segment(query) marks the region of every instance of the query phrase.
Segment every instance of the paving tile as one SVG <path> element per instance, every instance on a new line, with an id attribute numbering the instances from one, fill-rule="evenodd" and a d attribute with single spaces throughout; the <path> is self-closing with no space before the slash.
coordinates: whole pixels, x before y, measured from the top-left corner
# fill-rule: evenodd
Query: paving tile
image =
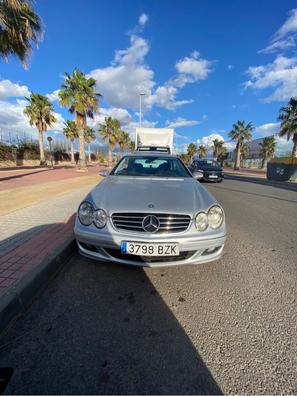
<path id="1" fill-rule="evenodd" d="M 85 187 L 76 191 L 55 197 L 45 202 L 40 203 L 30 207 L 18 210 L 15 212 L 0 216 L 0 295 L 6 292 L 9 288 L 42 262 L 45 256 L 49 254 L 73 233 L 74 218 L 73 214 L 77 209 L 79 203 L 86 194 L 90 187 Z"/>
<path id="2" fill-rule="evenodd" d="M 84 187 L 66 194 L 56 196 L 44 202 L 0 216 L 0 258 L 17 248 L 26 242 L 31 240 L 34 236 L 38 236 L 41 232 L 50 227 L 53 234 L 59 229 L 59 223 L 68 218 L 76 211 L 80 202 L 91 188 L 89 187 Z"/>
<path id="3" fill-rule="evenodd" d="M 12 284 L 13 284 L 18 280 L 10 278 L 8 278 L 4 279 L 1 283 L 1 287 L 5 287 L 6 288 L 12 286 Z"/>

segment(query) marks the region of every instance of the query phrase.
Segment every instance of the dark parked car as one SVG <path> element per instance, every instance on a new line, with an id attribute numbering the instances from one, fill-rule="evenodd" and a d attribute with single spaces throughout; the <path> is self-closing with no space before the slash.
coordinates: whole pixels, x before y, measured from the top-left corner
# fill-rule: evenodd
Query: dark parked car
<path id="1" fill-rule="evenodd" d="M 190 169 L 196 179 L 201 180 L 218 182 L 222 182 L 224 175 L 222 168 L 219 164 L 219 163 L 213 160 L 210 160 L 202 159 L 200 160 L 194 160 L 192 164 L 191 165 Z"/>

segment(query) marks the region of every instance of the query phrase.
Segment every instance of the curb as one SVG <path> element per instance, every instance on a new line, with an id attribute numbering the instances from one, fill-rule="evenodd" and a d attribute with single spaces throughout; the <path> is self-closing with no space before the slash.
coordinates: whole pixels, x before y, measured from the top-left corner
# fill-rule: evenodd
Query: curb
<path id="1" fill-rule="evenodd" d="M 5 294 L 0 299 L 0 334 L 11 324 L 16 320 L 18 316 L 24 313 L 32 303 L 38 294 L 44 290 L 49 283 L 61 269 L 66 261 L 74 254 L 76 245 L 74 238 L 74 236 L 71 236 L 52 253 L 45 257 L 41 263 L 23 278 Z"/>

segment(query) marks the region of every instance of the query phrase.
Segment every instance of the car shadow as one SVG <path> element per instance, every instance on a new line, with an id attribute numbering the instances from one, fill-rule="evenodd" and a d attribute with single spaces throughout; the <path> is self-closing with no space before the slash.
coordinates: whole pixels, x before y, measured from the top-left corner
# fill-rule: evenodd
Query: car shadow
<path id="1" fill-rule="evenodd" d="M 250 195 L 260 197 L 267 198 L 275 200 L 287 202 L 292 203 L 297 203 L 297 195 L 295 200 L 287 199 L 276 196 L 266 194 L 262 194 L 246 191 L 245 191 L 241 189 L 236 189 L 228 187 L 220 186 L 220 187 L 216 185 L 217 186 L 213 186 L 213 187 L 218 189 L 240 193 L 244 195 Z"/>
<path id="2" fill-rule="evenodd" d="M 240 181 L 249 183 L 253 183 L 261 185 L 271 186 L 272 187 L 279 188 L 292 191 L 297 191 L 297 183 L 295 183 L 276 181 L 269 180 L 255 177 L 241 176 L 237 175 L 225 174 L 225 179 L 232 180 Z"/>
<path id="3" fill-rule="evenodd" d="M 49 170 L 53 170 L 51 169 L 42 169 L 40 170 L 28 173 L 24 173 L 10 176 L 0 178 L 0 182 L 21 178 L 32 175 L 49 171 Z"/>
<path id="4" fill-rule="evenodd" d="M 17 248 L 38 234 L 42 232 L 48 228 L 54 225 L 53 223 L 47 223 L 49 224 L 44 224 L 22 231 L 10 236 L 11 237 L 1 240 L 0 241 L 0 258 L 3 256 L 7 254 L 11 251 Z"/>
<path id="5" fill-rule="evenodd" d="M 63 269 L 31 307 L 0 340 L 0 367 L 13 368 L 13 374 L 6 388 L 6 394 L 222 394 L 221 390 L 198 352 L 200 346 L 195 347 L 185 330 L 150 279 L 159 278 L 157 283 L 166 283 L 166 271 L 162 270 L 137 268 L 97 262 L 86 259 L 76 254 Z"/>

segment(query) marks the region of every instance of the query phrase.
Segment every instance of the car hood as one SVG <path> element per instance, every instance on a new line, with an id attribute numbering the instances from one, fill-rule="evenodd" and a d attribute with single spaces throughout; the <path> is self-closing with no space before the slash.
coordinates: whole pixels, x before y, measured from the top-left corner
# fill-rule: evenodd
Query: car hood
<path id="1" fill-rule="evenodd" d="M 191 216 L 202 210 L 206 210 L 216 202 L 212 195 L 198 182 L 193 178 L 178 179 L 127 177 L 109 176 L 91 191 L 87 198 L 93 201 L 94 205 L 105 210 L 109 216 L 116 212 L 139 212 L 160 213 L 187 214 Z M 154 205 L 153 209 L 148 205 Z"/>

